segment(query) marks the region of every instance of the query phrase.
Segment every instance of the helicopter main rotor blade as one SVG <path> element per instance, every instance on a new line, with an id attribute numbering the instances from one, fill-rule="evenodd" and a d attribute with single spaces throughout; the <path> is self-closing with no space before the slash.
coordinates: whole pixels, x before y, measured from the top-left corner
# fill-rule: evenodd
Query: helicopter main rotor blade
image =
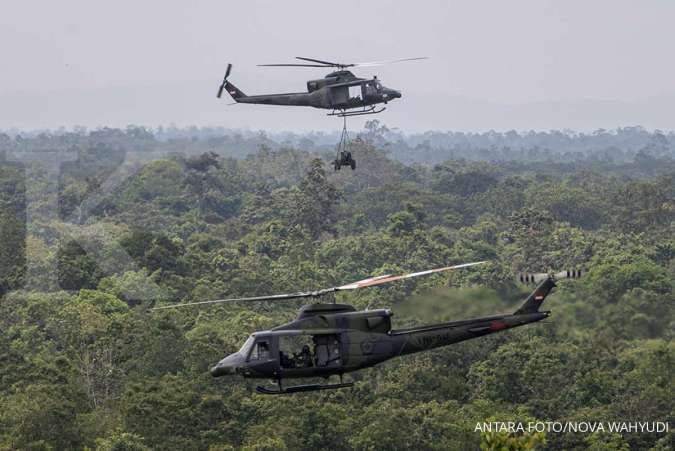
<path id="1" fill-rule="evenodd" d="M 395 63 L 416 60 L 428 59 L 428 57 L 419 57 L 398 59 L 356 63 L 339 63 L 303 57 L 294 57 L 297 59 L 314 63 L 319 63 L 317 64 L 292 64 L 294 63 L 286 64 L 258 64 L 258 66 L 293 67 L 335 67 L 339 68 L 358 67 L 369 67 Z"/>
<path id="2" fill-rule="evenodd" d="M 318 297 L 340 291 L 346 291 L 375 286 L 399 280 L 412 278 L 425 275 L 457 269 L 478 265 L 486 263 L 486 261 L 475 262 L 433 269 L 424 271 L 393 276 L 394 275 L 384 275 L 372 277 L 348 284 L 315 291 L 252 297 L 212 300 L 180 304 L 176 304 L 157 307 L 152 308 L 151 310 L 169 309 L 190 306 L 234 302 L 271 301 Z"/>
<path id="3" fill-rule="evenodd" d="M 256 66 L 267 67 L 322 67 L 320 68 L 333 67 L 330 65 L 324 65 L 314 64 L 316 65 L 308 64 L 259 64 Z"/>
<path id="4" fill-rule="evenodd" d="M 341 66 L 346 67 L 344 66 L 348 66 L 351 64 L 343 64 L 331 62 L 315 59 L 303 57 L 294 57 L 297 59 L 318 63 L 320 63 L 329 66 Z"/>
<path id="5" fill-rule="evenodd" d="M 351 66 L 358 67 L 369 67 L 383 65 L 396 63 L 400 62 L 418 60 L 429 59 L 429 57 L 416 57 L 412 58 L 409 58 L 389 60 L 367 62 L 355 63 Z"/>
<path id="6" fill-rule="evenodd" d="M 480 262 L 475 262 L 439 268 L 418 272 L 399 275 L 384 275 L 365 279 L 335 288 L 335 291 L 344 291 L 370 287 L 392 282 L 431 274 L 474 266 L 486 263 L 488 261 L 478 261 Z"/>
<path id="7" fill-rule="evenodd" d="M 151 310 L 169 309 L 190 306 L 211 304 L 231 302 L 241 302 L 264 301 L 287 300 L 317 296 L 316 292 L 299 292 L 296 293 L 273 295 L 239 298 L 233 298 L 213 300 L 195 302 L 169 305 L 151 308 Z"/>

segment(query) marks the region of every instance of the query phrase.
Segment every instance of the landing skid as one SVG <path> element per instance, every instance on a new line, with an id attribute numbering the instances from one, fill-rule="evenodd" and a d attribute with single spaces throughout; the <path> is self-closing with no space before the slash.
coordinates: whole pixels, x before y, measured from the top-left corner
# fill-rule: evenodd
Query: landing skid
<path id="1" fill-rule="evenodd" d="M 293 386 L 285 388 L 271 389 L 266 387 L 258 386 L 256 387 L 256 391 L 261 394 L 271 395 L 288 394 L 303 392 L 326 390 L 352 387 L 354 384 L 352 381 L 347 383 L 327 384 L 312 384 Z"/>
<path id="2" fill-rule="evenodd" d="M 387 107 L 383 107 L 376 110 L 376 106 L 373 106 L 369 108 L 364 108 L 358 111 L 353 111 L 341 110 L 337 111 L 335 110 L 327 114 L 329 116 L 346 117 L 362 115 L 377 114 L 383 112 Z"/>
<path id="3" fill-rule="evenodd" d="M 285 388 L 282 386 L 281 379 L 277 379 L 278 388 L 269 388 L 261 386 L 256 386 L 256 391 L 261 394 L 272 395 L 285 394 L 289 394 L 303 392 L 317 391 L 352 387 L 355 383 L 351 382 L 343 383 L 343 374 L 339 374 L 340 382 L 333 384 L 309 384 L 293 386 Z"/>

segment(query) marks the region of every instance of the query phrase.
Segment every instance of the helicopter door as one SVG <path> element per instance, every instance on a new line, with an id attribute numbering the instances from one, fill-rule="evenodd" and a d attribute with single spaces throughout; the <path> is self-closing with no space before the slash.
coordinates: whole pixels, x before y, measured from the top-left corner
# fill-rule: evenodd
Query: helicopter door
<path id="1" fill-rule="evenodd" d="M 330 93 L 330 97 L 332 105 L 337 106 L 343 105 L 348 103 L 349 99 L 349 89 L 343 85 L 339 87 L 331 88 Z"/>
<path id="2" fill-rule="evenodd" d="M 338 334 L 331 334 L 329 335 L 318 335 L 314 336 L 313 340 L 315 344 L 315 352 L 316 366 L 320 367 L 341 366 L 342 362 L 341 359 L 340 342 Z"/>
<path id="3" fill-rule="evenodd" d="M 310 367 L 314 366 L 314 357 L 311 351 L 313 343 L 309 335 L 302 335 L 281 335 L 279 338 L 279 359 L 281 367 L 285 369 L 293 369 Z"/>
<path id="4" fill-rule="evenodd" d="M 362 99 L 362 88 L 361 84 L 353 86 L 349 86 L 349 100 L 352 101 L 361 101 Z"/>

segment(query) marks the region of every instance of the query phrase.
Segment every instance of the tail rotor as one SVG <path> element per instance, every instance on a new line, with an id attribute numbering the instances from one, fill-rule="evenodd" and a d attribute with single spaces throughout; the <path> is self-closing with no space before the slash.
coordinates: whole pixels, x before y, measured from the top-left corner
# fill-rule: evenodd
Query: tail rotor
<path id="1" fill-rule="evenodd" d="M 582 277 L 584 271 L 581 269 L 575 269 L 571 270 L 547 273 L 524 273 L 518 274 L 517 280 L 521 283 L 527 284 L 531 284 L 538 283 L 549 278 L 557 280 L 568 278 L 574 278 L 574 279 Z"/>
<path id="2" fill-rule="evenodd" d="M 538 312 L 541 305 L 544 300 L 556 285 L 556 280 L 567 278 L 581 278 L 583 270 L 579 269 L 569 270 L 556 272 L 542 273 L 525 273 L 519 274 L 517 278 L 521 283 L 528 284 L 536 284 L 537 286 L 520 307 L 514 314 L 516 315 L 525 314 L 533 314 Z"/>
<path id="3" fill-rule="evenodd" d="M 230 73 L 232 68 L 232 64 L 228 64 L 225 74 L 225 75 L 221 84 L 218 89 L 217 98 L 221 98 L 222 94 L 223 91 L 227 82 L 227 79 Z"/>

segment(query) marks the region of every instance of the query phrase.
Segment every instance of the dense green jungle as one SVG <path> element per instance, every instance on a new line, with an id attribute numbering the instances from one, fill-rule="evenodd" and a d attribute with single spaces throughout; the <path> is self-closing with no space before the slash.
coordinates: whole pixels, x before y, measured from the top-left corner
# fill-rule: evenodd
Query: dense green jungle
<path id="1" fill-rule="evenodd" d="M 352 133 L 356 170 L 332 171 L 336 137 L 320 133 L 302 135 L 174 127 L 0 133 L 0 450 L 439 450 L 514 449 L 673 450 L 675 371 L 675 135 L 636 127 L 592 132 L 425 133 L 410 136 L 372 120 L 361 133 Z M 264 397 L 253 390 L 262 381 L 210 377 L 208 368 L 240 347 L 250 333 L 293 320 L 302 302 L 233 304 L 155 311 L 153 305 L 290 292 L 334 286 L 375 275 L 420 270 L 486 259 L 484 266 L 337 296 L 337 300 L 362 308 L 392 308 L 396 328 L 513 311 L 533 288 L 516 282 L 517 273 L 583 268 L 584 278 L 561 281 L 543 306 L 553 314 L 547 321 L 391 361 L 346 377 L 355 381 L 353 389 Z M 671 425 L 668 433 L 480 432 L 476 424 L 497 421 L 663 421 Z"/>

